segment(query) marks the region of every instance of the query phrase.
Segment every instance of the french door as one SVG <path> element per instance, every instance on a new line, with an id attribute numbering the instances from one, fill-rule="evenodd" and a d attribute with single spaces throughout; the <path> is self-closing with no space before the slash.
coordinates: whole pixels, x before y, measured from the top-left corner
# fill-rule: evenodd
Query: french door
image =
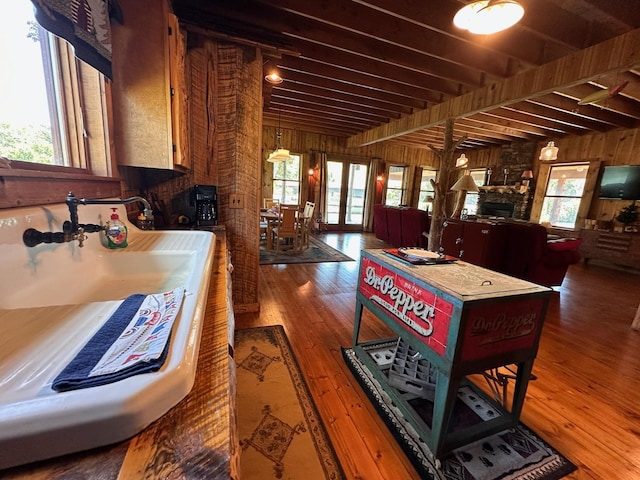
<path id="1" fill-rule="evenodd" d="M 326 205 L 325 221 L 331 230 L 361 231 L 363 227 L 366 193 L 367 195 L 368 164 L 350 161 L 343 161 L 329 160 L 327 164 L 326 189 L 325 191 Z"/>

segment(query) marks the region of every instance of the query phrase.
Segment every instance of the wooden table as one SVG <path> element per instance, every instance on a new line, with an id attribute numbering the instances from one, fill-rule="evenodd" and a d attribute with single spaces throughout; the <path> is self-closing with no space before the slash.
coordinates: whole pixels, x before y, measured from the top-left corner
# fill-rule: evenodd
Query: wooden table
<path id="1" fill-rule="evenodd" d="M 266 236 L 267 246 L 267 250 L 271 250 L 273 248 L 272 235 L 273 226 L 276 225 L 279 219 L 279 214 L 268 210 L 264 211 L 261 210 L 260 215 L 261 220 L 265 220 L 267 223 L 267 232 Z"/>
<path id="2" fill-rule="evenodd" d="M 195 383 L 190 393 L 178 404 L 132 439 L 113 445 L 0 471 L 1 479 L 55 480 L 64 478 L 145 479 L 191 478 L 235 480 L 239 478 L 239 450 L 236 436 L 235 385 L 235 365 L 232 355 L 234 320 L 231 304 L 231 288 L 224 231 L 216 230 L 216 245 L 199 353 Z"/>
<path id="3" fill-rule="evenodd" d="M 551 289 L 464 262 L 435 265 L 413 265 L 396 258 L 381 250 L 362 250 L 354 320 L 353 351 L 381 385 L 436 458 L 440 457 L 459 447 L 517 425 L 537 349 Z M 511 405 L 503 405 L 488 396 L 485 400 L 491 407 L 491 414 L 478 423 L 465 427 L 449 428 L 456 408 L 459 388 L 472 389 L 477 397 L 486 397 L 484 393 L 465 377 L 511 364 L 516 370 Z M 374 352 L 378 346 L 388 345 L 391 339 L 359 342 L 359 334 L 364 306 L 368 309 L 416 353 L 409 358 L 398 358 L 398 346 L 392 363 L 379 363 Z M 406 362 L 405 371 L 414 371 L 408 367 L 409 360 L 418 361 L 423 359 L 429 364 L 416 369 L 423 375 L 406 379 L 406 387 L 424 385 L 432 389 L 433 412 L 430 425 L 414 410 L 403 390 L 390 385 L 396 362 Z"/>
<path id="4" fill-rule="evenodd" d="M 260 215 L 261 220 L 265 220 L 267 223 L 267 250 L 273 250 L 272 232 L 273 228 L 278 222 L 280 217 L 279 214 L 268 210 L 265 211 L 261 210 Z M 305 217 L 301 212 L 297 211 L 296 219 L 301 224 L 312 217 Z"/>

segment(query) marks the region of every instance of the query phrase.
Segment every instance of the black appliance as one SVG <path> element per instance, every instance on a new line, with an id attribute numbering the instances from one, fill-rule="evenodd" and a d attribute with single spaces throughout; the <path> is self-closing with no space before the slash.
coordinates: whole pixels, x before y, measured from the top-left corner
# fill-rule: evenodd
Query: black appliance
<path id="1" fill-rule="evenodd" d="M 218 214 L 217 191 L 217 186 L 209 185 L 194 185 L 194 203 L 196 212 L 195 215 L 195 221 L 196 227 L 218 225 Z"/>

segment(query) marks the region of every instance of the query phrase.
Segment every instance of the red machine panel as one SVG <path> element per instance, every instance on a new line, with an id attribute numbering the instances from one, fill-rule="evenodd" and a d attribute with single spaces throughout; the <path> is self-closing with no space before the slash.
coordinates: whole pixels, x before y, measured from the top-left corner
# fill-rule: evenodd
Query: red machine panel
<path id="1" fill-rule="evenodd" d="M 542 327 L 545 302 L 545 298 L 525 298 L 511 301 L 487 304 L 470 308 L 467 313 L 466 328 L 462 334 L 464 338 L 461 355 L 461 361 L 476 360 L 493 356 L 499 354 L 536 347 L 540 328 Z"/>
<path id="2" fill-rule="evenodd" d="M 361 277 L 359 281 L 359 290 L 367 299 L 380 307 L 388 316 L 406 329 L 410 334 L 419 339 L 441 357 L 445 353 L 453 309 L 453 305 L 449 302 L 431 292 L 409 279 L 386 268 L 368 257 L 364 256 L 361 259 Z"/>

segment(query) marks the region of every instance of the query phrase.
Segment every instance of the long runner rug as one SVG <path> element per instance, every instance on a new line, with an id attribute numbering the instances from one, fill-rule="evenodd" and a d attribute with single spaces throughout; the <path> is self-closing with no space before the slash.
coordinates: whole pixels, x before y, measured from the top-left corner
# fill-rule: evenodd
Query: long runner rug
<path id="1" fill-rule="evenodd" d="M 415 429 L 410 425 L 374 376 L 356 355 L 353 349 L 342 348 L 343 358 L 364 391 L 374 405 L 420 475 L 420 479 L 443 480 L 558 480 L 575 470 L 576 466 L 528 428 L 521 423 L 516 427 L 485 438 L 455 450 L 439 460 L 440 464 L 437 469 L 435 459 L 423 441 L 419 438 Z M 465 415 L 477 413 L 471 410 L 484 409 L 483 401 L 461 388 L 459 392 L 459 398 L 471 397 L 473 408 Z M 420 399 L 425 405 L 414 404 L 415 411 L 428 411 L 427 400 Z M 426 424 L 432 423 L 424 417 Z M 373 350 L 368 354 L 375 354 Z"/>
<path id="2" fill-rule="evenodd" d="M 266 246 L 263 242 L 260 247 L 260 258 L 259 262 L 261 265 L 282 264 L 315 263 L 353 261 L 354 259 L 337 250 L 311 235 L 309 239 L 310 243 L 309 247 L 299 252 L 285 251 L 278 253 L 274 250 L 267 250 Z"/>
<path id="3" fill-rule="evenodd" d="M 237 366 L 237 402 L 238 432 L 241 448 L 240 463 L 241 479 L 246 480 L 291 479 L 314 480 L 334 479 L 339 480 L 345 478 L 341 467 L 282 326 L 270 326 L 235 330 L 235 359 Z"/>

